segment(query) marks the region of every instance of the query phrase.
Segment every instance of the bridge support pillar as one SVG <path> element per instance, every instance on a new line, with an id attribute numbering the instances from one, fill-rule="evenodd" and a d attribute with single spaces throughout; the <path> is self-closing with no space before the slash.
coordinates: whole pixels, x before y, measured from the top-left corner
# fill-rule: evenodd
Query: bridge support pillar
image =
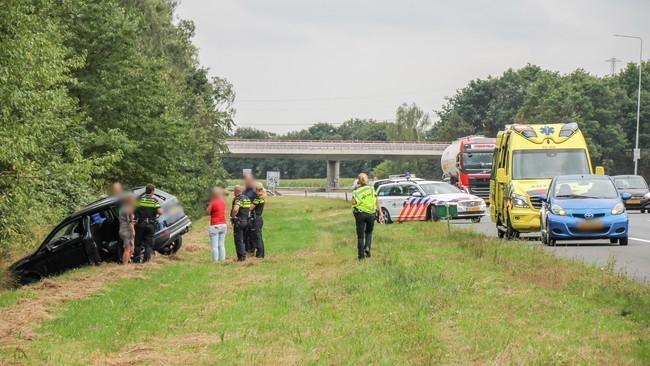
<path id="1" fill-rule="evenodd" d="M 332 189 L 339 188 L 339 183 L 340 161 L 338 160 L 327 160 L 327 191 L 331 191 Z"/>

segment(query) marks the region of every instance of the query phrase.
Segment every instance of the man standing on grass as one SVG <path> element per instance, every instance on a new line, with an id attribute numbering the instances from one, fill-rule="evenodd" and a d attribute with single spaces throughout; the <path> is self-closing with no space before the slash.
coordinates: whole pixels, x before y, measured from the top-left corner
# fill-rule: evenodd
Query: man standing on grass
<path id="1" fill-rule="evenodd" d="M 247 229 L 245 230 L 244 237 L 245 248 L 246 252 L 250 254 L 254 254 L 255 250 L 255 239 L 256 235 L 254 231 L 255 231 L 255 224 L 252 222 L 250 222 Z M 256 192 L 257 183 L 253 175 L 250 174 L 245 176 L 245 189 L 243 193 L 249 200 L 251 202 L 258 198 L 257 191 Z"/>
<path id="2" fill-rule="evenodd" d="M 136 203 L 135 214 L 136 221 L 135 230 L 135 240 L 136 256 L 140 262 L 145 262 L 149 261 L 153 253 L 153 237 L 154 237 L 156 221 L 159 215 L 162 214 L 162 209 L 159 201 L 154 194 L 155 188 L 153 184 L 147 184 L 145 188 L 145 193 L 138 198 Z"/>
<path id="3" fill-rule="evenodd" d="M 244 194 L 244 190 L 240 186 L 236 186 L 234 192 L 235 197 L 233 201 L 230 218 L 233 226 L 235 247 L 238 261 L 246 261 L 246 247 L 244 242 L 244 238 L 249 226 L 249 218 L 251 203 L 250 199 Z"/>

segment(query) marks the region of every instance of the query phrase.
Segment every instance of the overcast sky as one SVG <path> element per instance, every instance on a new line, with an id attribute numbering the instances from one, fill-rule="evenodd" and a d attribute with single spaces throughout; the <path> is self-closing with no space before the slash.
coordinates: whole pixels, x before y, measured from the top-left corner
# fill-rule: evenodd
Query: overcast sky
<path id="1" fill-rule="evenodd" d="M 430 113 L 441 108 L 445 99 L 472 79 L 501 74 L 508 67 L 518 68 L 530 63 L 565 73 L 580 67 L 596 75 L 608 74 L 611 66 L 604 61 L 614 56 L 625 63 L 638 60 L 639 41 L 611 37 L 615 33 L 634 34 L 645 38 L 650 53 L 650 0 L 493 0 L 487 1 L 381 0 L 181 0 L 176 16 L 194 21 L 196 28 L 195 44 L 200 48 L 200 63 L 210 68 L 211 74 L 228 78 L 234 85 L 237 96 L 235 120 L 239 126 L 249 126 L 279 132 L 307 127 L 316 122 L 340 123 L 351 117 L 392 120 L 398 104 L 414 102 Z"/>

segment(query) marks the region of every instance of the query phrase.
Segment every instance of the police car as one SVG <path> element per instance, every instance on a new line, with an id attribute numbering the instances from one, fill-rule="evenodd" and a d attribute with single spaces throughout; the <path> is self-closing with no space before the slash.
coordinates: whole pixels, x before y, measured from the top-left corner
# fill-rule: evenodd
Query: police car
<path id="1" fill-rule="evenodd" d="M 457 215 L 452 219 L 470 219 L 474 222 L 479 222 L 486 212 L 487 208 L 484 200 L 479 197 L 462 191 L 453 185 L 440 181 L 418 180 L 404 180 L 406 181 L 394 182 L 380 185 L 376 191 L 381 210 L 386 223 L 409 221 L 421 221 L 426 220 L 437 221 L 436 207 L 451 204 L 457 206 Z"/>

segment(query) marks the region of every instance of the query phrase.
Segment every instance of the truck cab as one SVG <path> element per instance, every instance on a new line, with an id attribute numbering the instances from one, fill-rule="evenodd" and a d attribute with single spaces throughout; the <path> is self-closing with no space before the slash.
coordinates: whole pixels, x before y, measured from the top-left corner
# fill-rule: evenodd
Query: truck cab
<path id="1" fill-rule="evenodd" d="M 460 189 L 480 197 L 489 203 L 489 181 L 493 160 L 493 153 L 495 145 L 495 139 L 482 136 L 467 136 L 458 139 L 450 144 L 445 150 L 441 157 L 441 167 L 443 171 L 443 181 L 447 182 L 456 186 Z"/>
<path id="2" fill-rule="evenodd" d="M 552 178 L 559 175 L 584 174 L 593 174 L 592 166 L 584 136 L 576 123 L 561 124 L 530 125 L 520 124 L 509 125 L 497 134 L 492 173 L 490 179 L 490 198 L 492 202 L 490 209 L 491 220 L 496 224 L 499 237 L 513 239 L 518 237 L 520 233 L 538 232 L 540 228 L 540 209 L 542 205 L 542 197 L 546 194 Z M 596 174 L 604 174 L 603 167 L 596 167 Z"/>

